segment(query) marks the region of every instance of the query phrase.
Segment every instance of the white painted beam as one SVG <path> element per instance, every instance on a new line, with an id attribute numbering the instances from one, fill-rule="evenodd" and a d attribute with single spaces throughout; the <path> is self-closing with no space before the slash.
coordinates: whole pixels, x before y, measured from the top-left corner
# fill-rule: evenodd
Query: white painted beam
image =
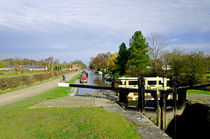
<path id="1" fill-rule="evenodd" d="M 69 83 L 58 83 L 58 86 L 61 87 L 69 87 Z"/>

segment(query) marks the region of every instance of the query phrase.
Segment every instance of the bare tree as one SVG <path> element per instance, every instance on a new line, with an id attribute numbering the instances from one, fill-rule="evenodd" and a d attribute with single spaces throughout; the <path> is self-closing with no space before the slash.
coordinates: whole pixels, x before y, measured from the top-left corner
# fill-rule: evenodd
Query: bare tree
<path id="1" fill-rule="evenodd" d="M 172 57 L 171 59 L 172 55 L 170 52 L 166 52 L 166 51 L 162 53 L 160 57 L 164 72 L 167 77 L 168 73 L 168 70 L 172 69 L 171 68 L 170 64 Z"/>
<path id="2" fill-rule="evenodd" d="M 152 67 L 154 71 L 155 73 L 156 71 L 157 59 L 159 58 L 164 48 L 166 47 L 167 43 L 167 39 L 165 35 L 163 34 L 161 34 L 154 32 L 152 33 L 148 36 L 149 48 L 149 56 L 151 57 L 152 61 Z"/>
<path id="3" fill-rule="evenodd" d="M 1 51 L 0 54 L 0 61 L 4 60 L 7 56 L 6 52 L 2 53 Z"/>

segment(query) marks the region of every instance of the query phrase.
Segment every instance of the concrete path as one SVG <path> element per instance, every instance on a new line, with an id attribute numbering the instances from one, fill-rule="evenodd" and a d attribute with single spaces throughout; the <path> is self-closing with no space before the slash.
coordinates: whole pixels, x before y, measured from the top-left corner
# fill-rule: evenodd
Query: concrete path
<path id="1" fill-rule="evenodd" d="M 27 88 L 12 92 L 0 95 L 0 106 L 15 102 L 19 100 L 25 99 L 25 98 L 33 96 L 48 90 L 53 88 L 57 86 L 57 83 L 62 79 L 55 79 L 57 80 L 49 81 L 49 82 L 38 85 L 31 87 Z M 71 73 L 71 74 L 67 76 L 67 80 L 69 80 L 77 74 L 76 71 L 75 73 Z"/>

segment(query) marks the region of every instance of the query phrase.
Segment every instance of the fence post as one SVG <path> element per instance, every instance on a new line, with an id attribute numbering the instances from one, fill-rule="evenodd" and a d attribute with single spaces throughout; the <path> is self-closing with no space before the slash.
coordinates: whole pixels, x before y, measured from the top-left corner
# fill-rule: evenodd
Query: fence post
<path id="1" fill-rule="evenodd" d="M 140 113 L 144 113 L 145 111 L 145 95 L 144 82 L 145 84 L 144 77 L 143 76 L 139 76 L 138 79 L 138 110 L 142 112 Z"/>

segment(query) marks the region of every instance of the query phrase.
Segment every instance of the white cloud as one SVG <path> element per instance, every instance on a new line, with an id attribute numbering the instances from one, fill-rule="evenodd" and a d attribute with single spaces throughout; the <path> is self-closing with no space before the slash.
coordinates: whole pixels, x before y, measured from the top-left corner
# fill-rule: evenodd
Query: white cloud
<path id="1" fill-rule="evenodd" d="M 188 32 L 194 32 L 199 33 L 206 32 L 210 32 L 210 0 L 204 0 L 200 1 L 196 0 L 172 0 L 168 1 L 164 0 L 148 0 L 146 1 L 140 0 L 88 0 L 20 0 L 0 0 L 0 31 L 7 30 L 9 27 L 10 33 L 14 30 L 17 32 L 28 32 L 18 41 L 17 46 L 14 46 L 16 41 L 9 47 L 15 51 L 15 47 L 28 48 L 28 56 L 31 49 L 34 50 L 36 45 L 36 50 L 38 51 L 42 50 L 43 45 L 46 48 L 43 55 L 58 55 L 61 57 L 68 57 L 68 55 L 76 57 L 77 54 L 82 54 L 84 60 L 98 53 L 107 51 L 116 52 L 119 46 L 122 41 L 127 42 L 136 30 L 141 30 L 145 37 L 152 32 L 156 32 L 166 34 L 176 34 L 170 41 L 172 45 L 168 47 L 184 47 L 187 49 L 194 49 L 198 48 L 204 50 L 209 50 L 209 46 L 207 42 L 199 42 L 192 44 L 188 44 L 181 38 L 179 38 L 179 34 L 191 34 Z M 50 53 L 45 52 L 49 49 L 53 51 Z M 174 45 L 181 42 L 186 44 Z M 29 47 L 28 46 L 32 41 L 33 45 Z M 30 41 L 26 44 L 28 37 Z M 22 54 L 16 53 L 16 55 L 24 55 Z M 11 44 L 9 40 L 7 44 Z M 30 36 L 36 36 L 34 38 Z"/>
<path id="2" fill-rule="evenodd" d="M 209 53 L 210 43 L 201 42 L 199 43 L 191 43 L 176 45 L 171 45 L 167 46 L 167 48 L 165 49 L 171 50 L 175 48 L 187 50 L 185 51 L 204 51 L 205 53 Z"/>
<path id="3" fill-rule="evenodd" d="M 175 38 L 168 41 L 171 42 L 175 42 L 179 40 L 180 39 Z"/>
<path id="4" fill-rule="evenodd" d="M 195 29 L 203 32 L 210 31 L 210 0 L 204 0 L 200 1 L 194 0 L 163 1 L 165 0 L 157 1 L 153 0 L 147 1 L 111 0 L 113 1 L 99 0 L 92 0 L 88 1 L 84 0 L 73 1 L 61 0 L 53 0 L 55 1 L 47 0 L 43 1 L 39 0 L 30 0 L 32 1 L 24 0 L 8 0 L 6 1 L 0 0 L 0 25 L 7 26 L 12 28 L 28 30 L 48 31 L 53 29 L 57 30 L 70 27 L 84 28 L 90 31 L 94 31 L 114 33 L 118 33 L 122 32 L 129 33 L 139 29 L 140 30 L 147 34 L 151 32 L 160 32 L 165 33 L 173 31 L 185 31 Z"/>

